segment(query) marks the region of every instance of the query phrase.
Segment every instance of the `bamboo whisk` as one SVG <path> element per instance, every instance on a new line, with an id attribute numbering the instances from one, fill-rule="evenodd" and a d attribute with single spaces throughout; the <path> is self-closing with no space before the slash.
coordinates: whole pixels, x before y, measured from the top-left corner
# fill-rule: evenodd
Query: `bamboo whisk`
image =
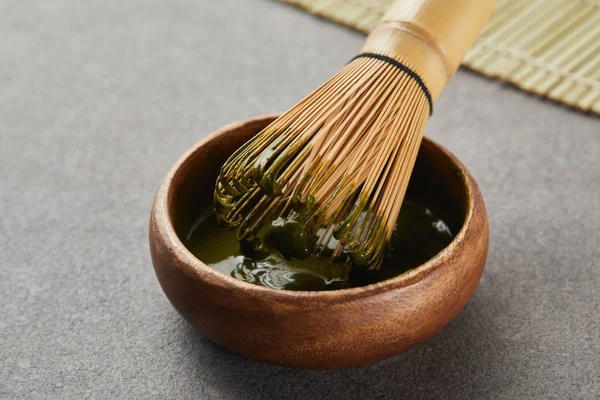
<path id="1" fill-rule="evenodd" d="M 215 189 L 215 207 L 222 222 L 230 228 L 237 227 L 238 240 L 249 241 L 267 234 L 276 248 L 286 257 L 301 258 L 330 249 L 334 258 L 340 256 L 345 248 L 355 264 L 378 268 L 395 225 L 417 155 L 426 122 L 432 110 L 432 106 L 493 10 L 494 0 L 399 0 L 389 10 L 368 38 L 362 52 L 337 74 L 277 119 L 232 155 L 222 167 Z"/>

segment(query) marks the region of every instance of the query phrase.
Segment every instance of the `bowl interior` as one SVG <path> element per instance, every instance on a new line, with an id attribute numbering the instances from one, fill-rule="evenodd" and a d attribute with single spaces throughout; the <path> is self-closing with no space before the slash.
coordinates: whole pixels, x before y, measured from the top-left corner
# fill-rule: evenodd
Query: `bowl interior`
<path id="1" fill-rule="evenodd" d="M 169 211 L 176 232 L 180 240 L 184 239 L 199 216 L 204 211 L 212 204 L 214 185 L 221 166 L 234 151 L 272 121 L 275 117 L 265 117 L 226 127 L 201 143 L 183 158 L 174 172 L 168 194 Z M 455 236 L 462 228 L 469 210 L 467 179 L 449 154 L 438 145 L 425 138 L 422 143 L 408 189 L 407 198 L 419 199 L 445 220 Z"/>

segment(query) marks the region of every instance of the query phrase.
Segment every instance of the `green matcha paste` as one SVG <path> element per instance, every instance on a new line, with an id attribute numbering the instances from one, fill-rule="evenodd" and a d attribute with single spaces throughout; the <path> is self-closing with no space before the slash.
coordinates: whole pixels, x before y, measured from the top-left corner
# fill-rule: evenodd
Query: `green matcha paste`
<path id="1" fill-rule="evenodd" d="M 331 254 L 337 243 L 333 238 L 319 256 L 313 256 L 303 259 L 286 259 L 273 247 L 282 248 L 286 243 L 275 243 L 281 236 L 271 234 L 266 240 L 258 242 L 238 242 L 235 231 L 225 231 L 219 228 L 215 214 L 208 212 L 203 214 L 193 226 L 184 242 L 187 248 L 199 259 L 220 272 L 251 283 L 277 289 L 314 291 L 339 289 L 362 286 L 394 277 L 418 266 L 435 256 L 451 242 L 454 237 L 447 224 L 427 206 L 415 201 L 405 200 L 403 204 L 383 262 L 378 271 L 350 265 L 345 254 L 335 260 L 331 260 Z M 300 256 L 305 256 L 302 252 L 309 251 L 310 245 L 295 246 L 294 250 Z M 294 225 L 288 225 L 284 229 L 295 229 Z M 302 240 L 311 241 L 313 239 L 301 237 Z"/>

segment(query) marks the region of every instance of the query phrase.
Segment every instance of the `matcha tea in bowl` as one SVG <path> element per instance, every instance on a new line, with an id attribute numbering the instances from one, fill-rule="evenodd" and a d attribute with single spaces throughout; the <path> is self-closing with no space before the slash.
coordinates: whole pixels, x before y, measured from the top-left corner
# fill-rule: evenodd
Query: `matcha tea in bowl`
<path id="1" fill-rule="evenodd" d="M 208 338 L 234 352 L 266 362 L 293 367 L 321 369 L 342 368 L 372 363 L 406 351 L 435 334 L 458 314 L 476 289 L 486 261 L 488 244 L 488 226 L 486 210 L 477 183 L 459 160 L 441 146 L 425 137 L 421 144 L 407 193 L 407 199 L 418 206 L 409 225 L 423 220 L 423 204 L 436 216 L 429 220 L 443 231 L 442 220 L 452 235 L 449 243 L 430 259 L 412 268 L 402 264 L 402 256 L 392 255 L 393 262 L 384 263 L 378 276 L 358 277 L 355 285 L 341 282 L 347 275 L 338 271 L 338 281 L 328 283 L 339 286 L 314 290 L 322 280 L 304 276 L 301 268 L 290 268 L 293 285 L 307 284 L 311 290 L 274 289 L 281 274 L 266 279 L 271 285 L 256 281 L 252 283 L 213 267 L 230 247 L 224 242 L 219 248 L 211 238 L 202 249 L 202 243 L 192 238 L 205 225 L 205 236 L 231 234 L 210 223 L 214 183 L 222 165 L 233 152 L 271 122 L 276 116 L 263 116 L 224 127 L 201 142 L 182 157 L 165 177 L 156 195 L 150 219 L 150 249 L 156 275 L 168 299 L 180 314 Z M 239 247 L 233 248 L 231 257 L 245 257 Z M 206 261 L 194 254 L 206 254 L 213 259 Z M 411 255 L 410 261 L 423 257 Z M 311 269 L 320 272 L 318 264 Z M 446 240 L 442 231 L 441 244 Z"/>

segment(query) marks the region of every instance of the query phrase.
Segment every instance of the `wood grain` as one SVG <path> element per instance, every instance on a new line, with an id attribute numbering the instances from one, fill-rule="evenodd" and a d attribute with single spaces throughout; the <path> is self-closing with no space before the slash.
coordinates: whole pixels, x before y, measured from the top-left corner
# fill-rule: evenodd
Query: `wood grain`
<path id="1" fill-rule="evenodd" d="M 488 244 L 488 225 L 485 207 L 477 184 L 462 164 L 451 154 L 431 140 L 423 139 L 414 176 L 435 198 L 446 214 L 451 213 L 462 227 L 453 242 L 432 260 L 415 269 L 392 279 L 364 287 L 324 292 L 299 292 L 269 289 L 238 280 L 220 273 L 194 257 L 179 240 L 201 208 L 211 203 L 215 178 L 223 161 L 238 147 L 272 121 L 276 116 L 263 116 L 225 127 L 201 142 L 181 158 L 170 171 L 158 190 L 151 213 L 149 235 L 152 260 L 157 277 L 168 299 L 184 318 L 215 342 L 235 352 L 263 361 L 292 367 L 325 369 L 350 367 L 374 362 L 404 352 L 422 342 L 437 332 L 457 315 L 472 295 L 478 283 L 486 261 Z"/>

